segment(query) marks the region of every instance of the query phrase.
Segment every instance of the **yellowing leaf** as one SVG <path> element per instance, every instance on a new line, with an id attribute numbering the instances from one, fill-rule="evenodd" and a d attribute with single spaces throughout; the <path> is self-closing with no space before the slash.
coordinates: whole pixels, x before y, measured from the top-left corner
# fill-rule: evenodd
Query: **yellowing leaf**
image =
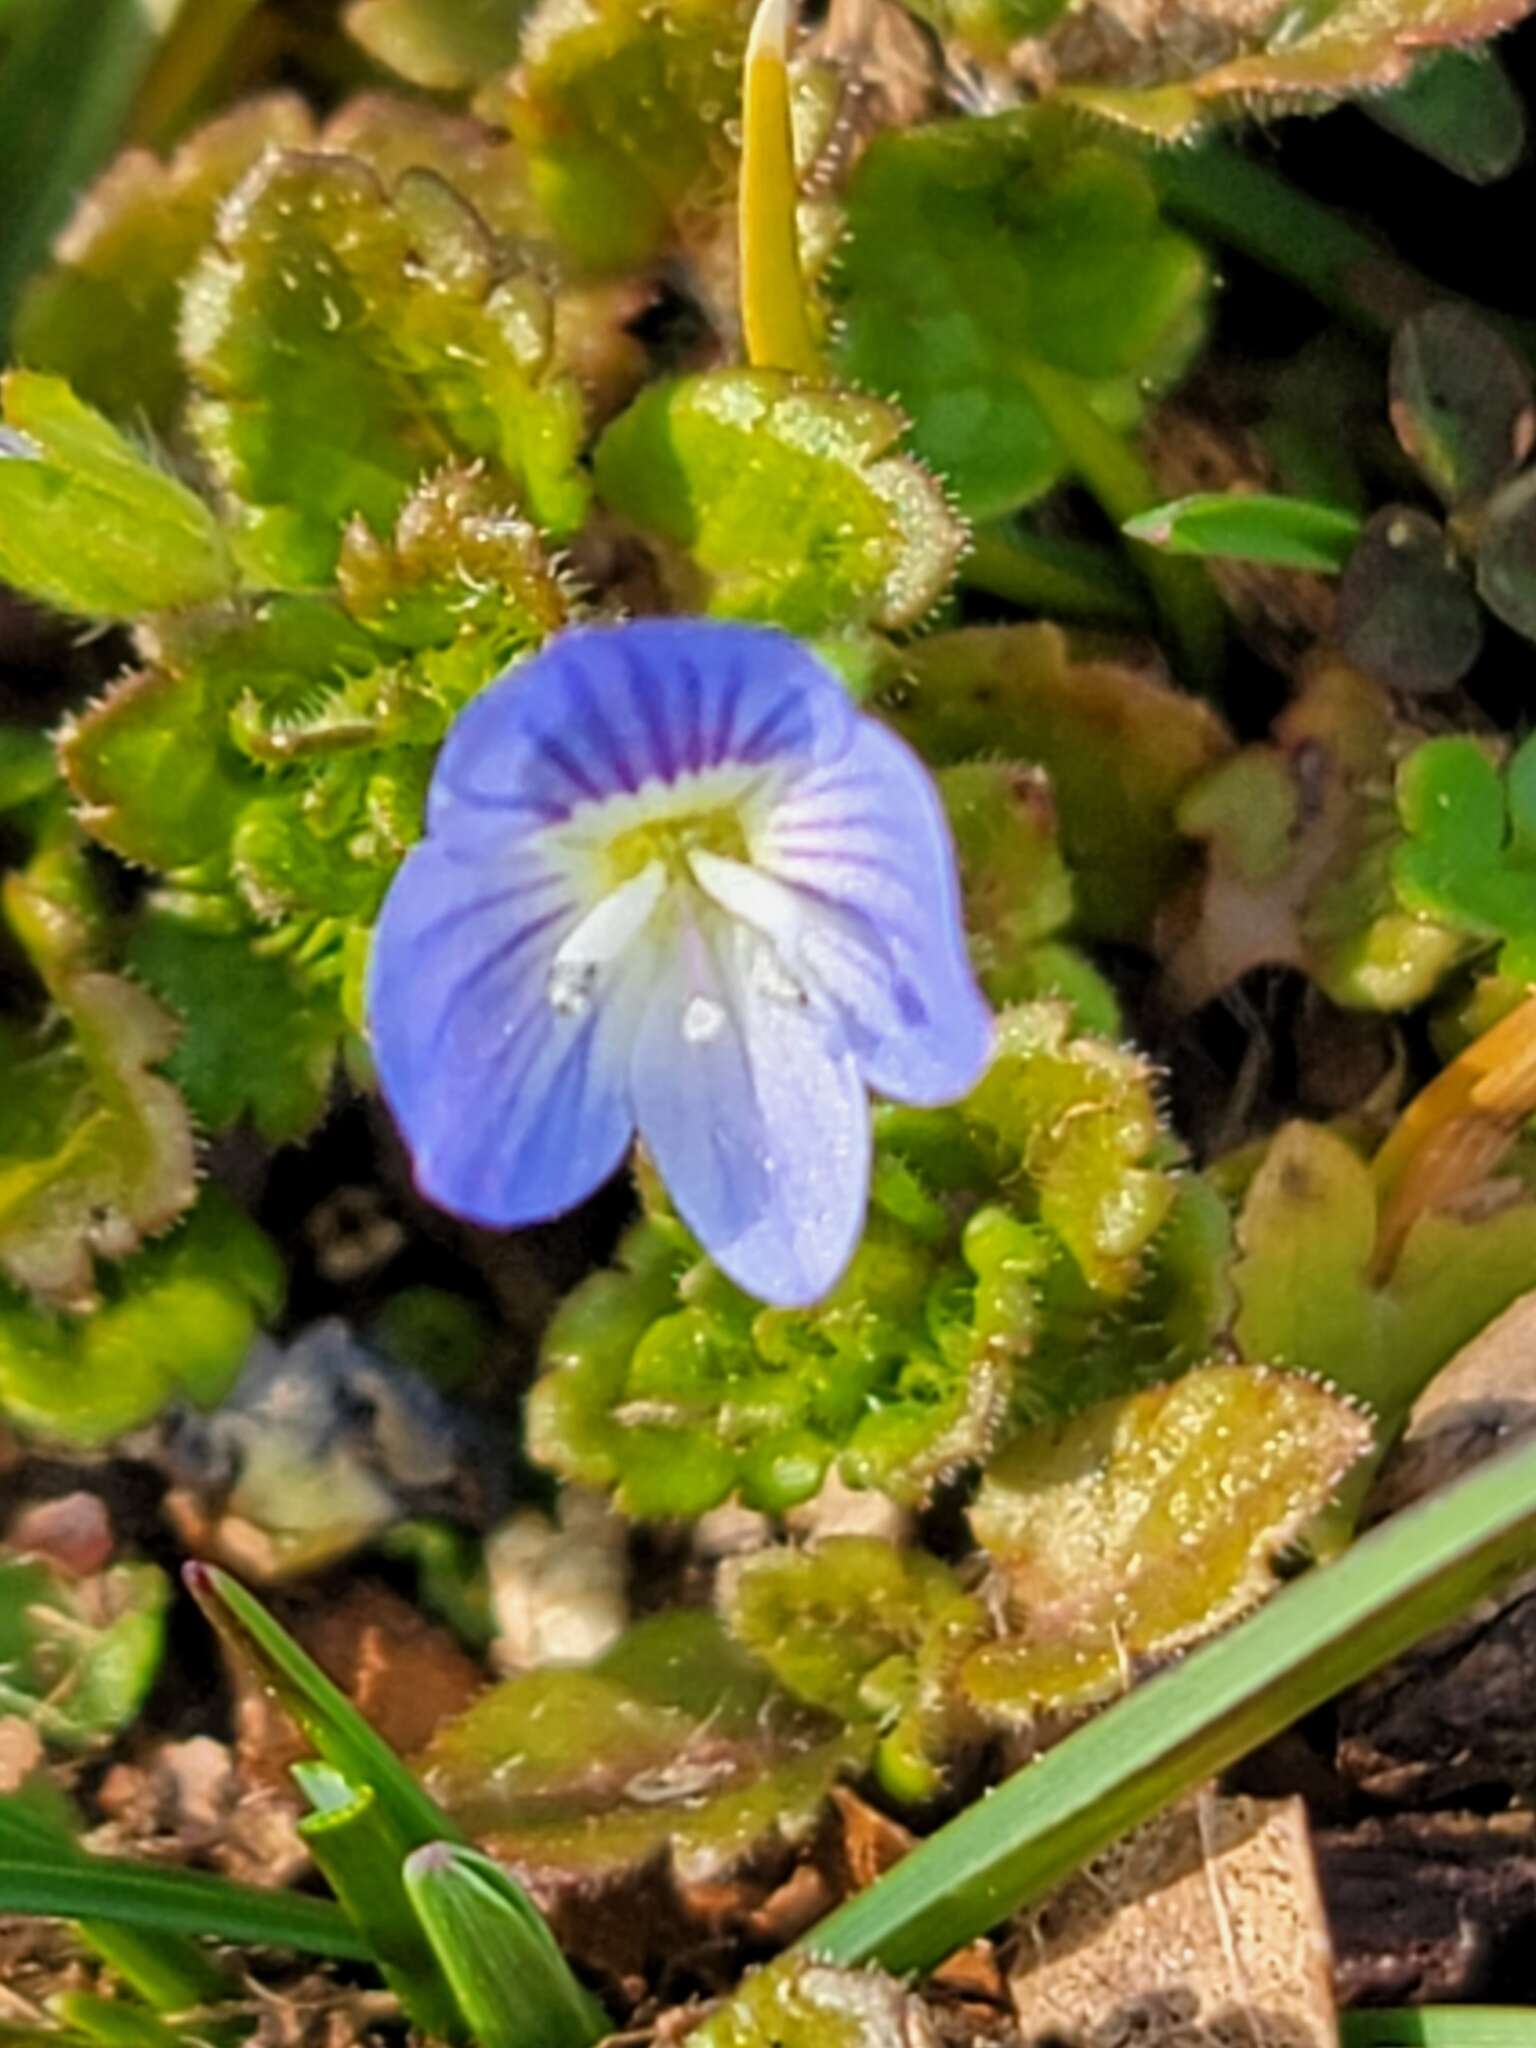
<path id="1" fill-rule="evenodd" d="M 1059 626 L 1044 624 L 973 628 L 928 636 L 904 652 L 902 682 L 884 707 L 891 723 L 935 766 L 989 756 L 1041 767 L 1047 771 L 1082 927 L 1093 936 L 1142 936 L 1163 897 L 1189 864 L 1174 827 L 1175 807 L 1195 779 L 1227 753 L 1231 742 L 1210 707 L 1173 689 L 1155 659 L 1077 652 Z"/>
<path id="2" fill-rule="evenodd" d="M 1243 1349 L 1327 1378 L 1373 1406 L 1383 1440 L 1395 1433 L 1409 1407 L 1440 1366 L 1531 1285 L 1536 1268 L 1536 1204 L 1523 1199 L 1483 1211 L 1420 1214 L 1409 1226 L 1388 1278 L 1379 1285 L 1372 1277 L 1378 1246 L 1378 1195 L 1370 1168 L 1343 1139 L 1322 1127 L 1296 1122 L 1277 1133 L 1247 1194 L 1237 1227 L 1241 1254 L 1232 1274 L 1241 1304 L 1234 1331 Z"/>
<path id="3" fill-rule="evenodd" d="M 1371 1441 L 1368 1422 L 1350 1403 L 1305 1377 L 1254 1366 L 1209 1366 L 1161 1388 L 1095 1406 L 1058 1428 L 1036 1428 L 1015 1439 L 990 1466 L 971 1514 L 975 1534 L 994 1562 L 991 1600 L 1002 1615 L 1003 1641 L 976 1651 L 964 1666 L 963 1685 L 979 1709 L 1007 1720 L 1028 1722 L 1046 1710 L 1083 1706 L 1122 1690 L 1140 1663 L 1167 1655 L 1224 1625 L 1274 1589 L 1273 1561 L 1327 1503 Z"/>

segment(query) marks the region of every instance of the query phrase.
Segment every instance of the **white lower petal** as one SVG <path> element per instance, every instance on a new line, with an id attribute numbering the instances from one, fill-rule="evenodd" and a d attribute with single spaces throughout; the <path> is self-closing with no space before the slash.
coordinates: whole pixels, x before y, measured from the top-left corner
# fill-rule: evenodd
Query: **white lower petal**
<path id="1" fill-rule="evenodd" d="M 681 1215 L 725 1272 L 748 1292 L 781 1305 L 802 1305 L 828 1292 L 850 1259 L 864 1222 L 869 1162 L 868 1106 L 859 1067 L 833 1016 L 775 985 L 778 964 L 761 965 L 772 944 L 753 928 L 704 908 L 658 959 L 659 972 L 636 1036 L 630 1069 L 635 1119 Z"/>

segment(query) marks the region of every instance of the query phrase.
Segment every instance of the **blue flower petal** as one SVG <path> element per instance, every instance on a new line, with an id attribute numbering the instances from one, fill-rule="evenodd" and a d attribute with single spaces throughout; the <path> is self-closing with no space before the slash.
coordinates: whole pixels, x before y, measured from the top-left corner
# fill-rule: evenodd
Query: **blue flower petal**
<path id="1" fill-rule="evenodd" d="M 582 1015 L 561 1014 L 548 999 L 554 952 L 580 921 L 581 909 L 560 873 L 527 855 L 476 866 L 429 842 L 412 851 L 388 894 L 374 939 L 368 1003 L 375 1059 L 383 1092 L 410 1145 L 418 1183 L 430 1201 L 471 1221 L 502 1228 L 544 1220 L 577 1204 L 619 1167 L 633 1134 L 625 1068 L 630 1040 L 623 1000 L 595 1004 Z"/>
<path id="2" fill-rule="evenodd" d="M 834 914 L 816 936 L 814 953 L 802 957 L 837 1004 L 870 1086 L 900 1101 L 927 1105 L 953 1100 L 973 1086 L 988 1061 L 994 1022 L 969 966 L 952 842 L 938 795 L 924 767 L 901 740 L 871 720 L 861 719 L 841 758 L 810 771 L 787 788 L 752 847 L 754 858 L 766 873 L 827 905 Z"/>
<path id="3" fill-rule="evenodd" d="M 780 1306 L 802 1306 L 823 1296 L 844 1270 L 857 1244 L 865 1216 L 870 1152 L 868 1104 L 856 1060 L 828 1014 L 798 1000 L 765 940 L 720 915 L 702 924 L 689 921 L 651 997 L 633 1049 L 632 1088 L 638 1126 L 680 1215 L 726 1274 L 752 1295 Z"/>
<path id="4" fill-rule="evenodd" d="M 719 767 L 833 760 L 845 749 L 858 717 L 841 684 L 800 643 L 771 629 L 700 620 L 660 619 L 565 631 L 535 658 L 508 671 L 469 704 L 448 735 L 433 781 L 428 830 L 471 856 L 511 830 L 532 834 L 608 799 Z"/>

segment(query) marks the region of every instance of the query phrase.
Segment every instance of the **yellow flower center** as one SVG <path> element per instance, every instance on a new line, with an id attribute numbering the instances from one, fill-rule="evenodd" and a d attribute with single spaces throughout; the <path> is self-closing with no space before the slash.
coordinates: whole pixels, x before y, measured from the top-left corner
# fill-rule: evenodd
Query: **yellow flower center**
<path id="1" fill-rule="evenodd" d="M 639 824 L 617 835 L 605 849 L 604 860 L 610 889 L 630 880 L 654 863 L 661 862 L 669 880 L 692 882 L 687 856 L 700 850 L 749 866 L 750 852 L 737 809 L 725 806 Z"/>

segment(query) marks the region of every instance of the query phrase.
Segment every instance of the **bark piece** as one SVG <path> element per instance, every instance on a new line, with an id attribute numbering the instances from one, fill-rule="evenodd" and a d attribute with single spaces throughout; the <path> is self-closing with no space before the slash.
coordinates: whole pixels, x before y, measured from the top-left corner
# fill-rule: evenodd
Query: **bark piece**
<path id="1" fill-rule="evenodd" d="M 1136 1832 L 1018 1923 L 1011 1987 L 1023 2041 L 1056 2048 L 1246 2048 L 1337 2048 L 1328 1934 L 1301 1801 L 1220 1800 L 1207 1791 Z"/>
<path id="2" fill-rule="evenodd" d="M 1421 1813 L 1370 1818 L 1350 1828 L 1321 1830 L 1316 1837 L 1319 1873 L 1333 1931 L 1336 1992 L 1341 2004 L 1404 2005 L 1529 1999 L 1531 1929 L 1536 1923 L 1536 1816 L 1526 1813 L 1492 1816 Z"/>

